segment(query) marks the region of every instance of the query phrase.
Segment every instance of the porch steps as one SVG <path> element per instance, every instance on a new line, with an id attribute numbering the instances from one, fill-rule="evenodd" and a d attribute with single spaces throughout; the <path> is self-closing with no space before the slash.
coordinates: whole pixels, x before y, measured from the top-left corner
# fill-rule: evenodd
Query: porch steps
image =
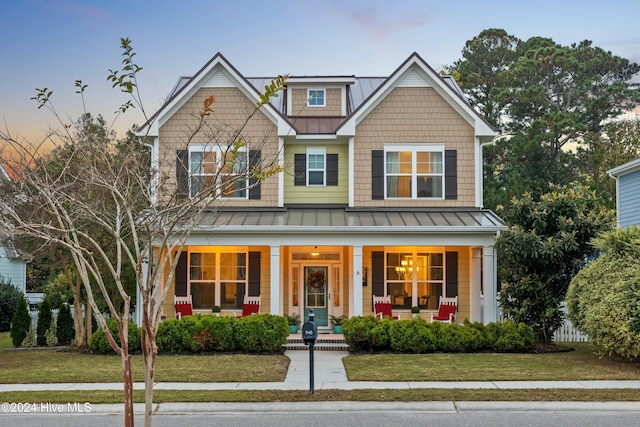
<path id="1" fill-rule="evenodd" d="M 319 333 L 314 347 L 314 351 L 348 351 L 349 346 L 345 341 L 342 334 L 325 334 Z M 300 333 L 289 335 L 287 342 L 283 347 L 285 351 L 309 351 L 309 346 L 305 345 Z"/>

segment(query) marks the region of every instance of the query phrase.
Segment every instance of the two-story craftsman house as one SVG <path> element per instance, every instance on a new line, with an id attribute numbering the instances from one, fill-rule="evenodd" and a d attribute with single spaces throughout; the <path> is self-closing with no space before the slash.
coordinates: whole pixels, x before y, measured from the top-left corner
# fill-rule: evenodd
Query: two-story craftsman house
<path id="1" fill-rule="evenodd" d="M 238 311 L 245 295 L 261 295 L 261 312 L 276 314 L 305 313 L 313 307 L 318 327 L 328 326 L 329 315 L 372 315 L 372 296 L 390 296 L 394 312 L 409 313 L 412 306 L 420 306 L 422 314 L 437 310 L 439 295 L 459 296 L 458 320 L 496 321 L 496 266 L 493 241 L 505 224 L 493 213 L 482 208 L 482 147 L 496 137 L 496 131 L 471 108 L 453 79 L 440 76 L 418 54 L 413 54 L 388 77 L 324 76 L 293 76 L 288 79 L 285 92 L 257 113 L 241 131 L 247 146 L 247 163 L 274 158 L 283 170 L 259 183 L 223 191 L 214 208 L 191 235 L 171 286 L 164 311 L 168 318 L 174 317 L 173 295 L 192 295 L 193 310 L 210 313 L 213 305 L 221 306 L 223 314 Z M 214 114 L 218 133 L 243 121 L 258 99 L 261 89 L 270 79 L 245 77 L 219 53 L 191 78 L 182 78 L 163 107 L 140 132 L 152 136 L 154 158 L 168 178 L 186 195 L 232 171 L 219 171 L 224 155 L 195 137 L 186 147 L 188 124 L 208 96 L 215 95 Z"/>

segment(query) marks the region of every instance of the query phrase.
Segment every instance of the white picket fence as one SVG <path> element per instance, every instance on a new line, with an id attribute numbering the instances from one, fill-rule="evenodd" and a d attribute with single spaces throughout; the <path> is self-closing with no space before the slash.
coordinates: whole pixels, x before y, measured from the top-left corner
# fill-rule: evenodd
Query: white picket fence
<path id="1" fill-rule="evenodd" d="M 554 334 L 554 342 L 588 342 L 588 336 L 584 334 L 579 331 L 573 326 L 571 322 L 566 316 L 567 312 L 566 306 L 563 302 L 561 309 L 565 315 L 565 319 L 564 323 Z M 497 317 L 500 321 L 504 321 L 505 319 L 502 314 L 501 308 L 498 304 L 498 313 Z"/>

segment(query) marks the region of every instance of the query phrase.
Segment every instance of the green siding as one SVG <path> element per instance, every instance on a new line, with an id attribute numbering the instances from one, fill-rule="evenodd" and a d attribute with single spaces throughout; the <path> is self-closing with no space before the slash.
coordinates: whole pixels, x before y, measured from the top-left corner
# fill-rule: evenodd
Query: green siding
<path id="1" fill-rule="evenodd" d="M 284 179 L 284 204 L 348 204 L 348 145 L 330 145 L 311 143 L 303 145 L 285 145 L 285 167 L 286 171 Z M 316 187 L 300 186 L 294 186 L 294 158 L 295 154 L 306 154 L 307 147 L 326 147 L 326 154 L 338 154 L 338 186 L 333 186 Z"/>

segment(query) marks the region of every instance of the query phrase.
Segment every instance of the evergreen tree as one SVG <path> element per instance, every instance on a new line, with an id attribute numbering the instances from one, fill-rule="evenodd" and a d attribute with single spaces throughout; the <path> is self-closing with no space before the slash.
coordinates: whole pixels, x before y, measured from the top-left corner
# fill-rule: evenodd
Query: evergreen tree
<path id="1" fill-rule="evenodd" d="M 28 310 L 26 298 L 24 296 L 18 299 L 12 319 L 11 336 L 14 347 L 20 347 L 30 328 L 31 322 L 31 317 Z"/>
<path id="2" fill-rule="evenodd" d="M 48 299 L 44 298 L 38 310 L 38 315 L 36 333 L 36 341 L 38 346 L 46 346 L 46 333 L 50 326 L 52 318 L 52 313 L 51 306 Z"/>
<path id="3" fill-rule="evenodd" d="M 58 315 L 57 322 L 57 334 L 58 340 L 60 345 L 67 345 L 71 344 L 75 336 L 74 321 L 72 317 L 69 305 L 63 303 L 60 308 Z"/>
<path id="4" fill-rule="evenodd" d="M 23 293 L 16 287 L 9 282 L 11 281 L 5 281 L 4 277 L 0 275 L 0 332 L 5 332 L 11 330 L 11 323 L 18 300 L 24 297 Z"/>

